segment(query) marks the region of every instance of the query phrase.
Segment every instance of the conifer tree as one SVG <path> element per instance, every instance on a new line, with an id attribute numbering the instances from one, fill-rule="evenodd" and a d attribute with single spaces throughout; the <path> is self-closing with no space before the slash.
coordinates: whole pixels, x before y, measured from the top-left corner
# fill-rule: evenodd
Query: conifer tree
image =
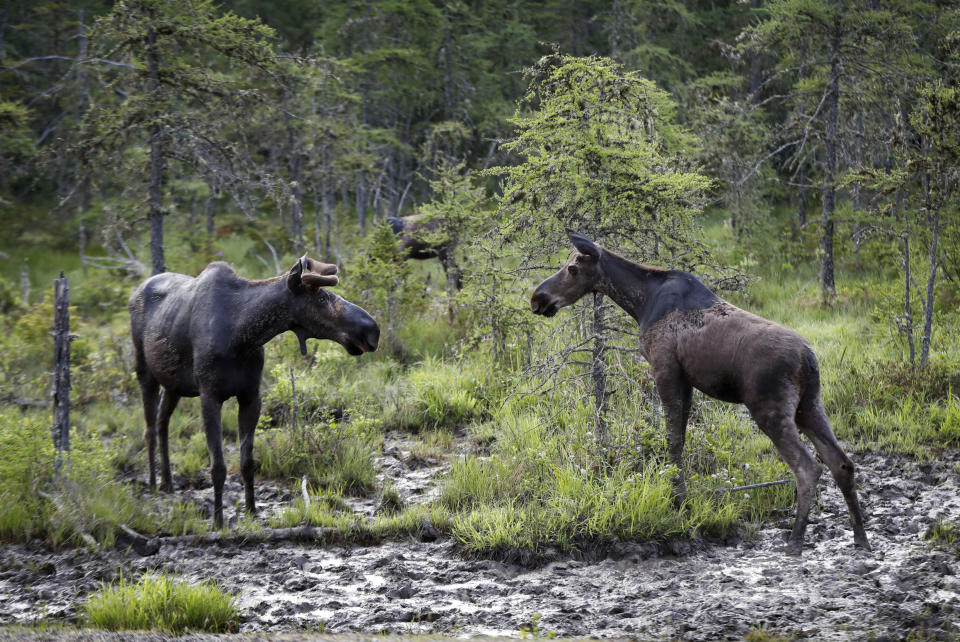
<path id="1" fill-rule="evenodd" d="M 514 274 L 511 300 L 548 257 L 569 253 L 564 229 L 577 231 L 620 253 L 645 262 L 692 267 L 706 260 L 696 236 L 695 220 L 703 204 L 703 194 L 712 182 L 697 171 L 689 157 L 696 149 L 696 138 L 675 123 L 675 105 L 669 95 L 638 73 L 625 71 L 620 65 L 606 58 L 579 58 L 556 54 L 544 57 L 528 71 L 531 81 L 523 103 L 529 109 L 513 119 L 518 135 L 503 147 L 523 159 L 518 165 L 493 169 L 504 176 L 504 193 L 500 206 L 499 234 L 519 263 Z M 600 439 L 607 438 L 604 411 L 608 394 L 606 355 L 611 334 L 602 295 L 595 294 L 592 303 L 590 377 Z"/>
<path id="2" fill-rule="evenodd" d="M 76 147 L 88 167 L 121 175 L 126 186 L 146 185 L 152 272 L 164 272 L 163 218 L 166 213 L 164 188 L 173 164 L 181 163 L 208 172 L 219 172 L 232 179 L 241 155 L 223 133 L 243 121 L 244 111 L 260 96 L 253 85 L 237 73 L 252 70 L 269 76 L 276 71 L 272 30 L 258 21 L 220 12 L 212 0 L 119 0 L 108 14 L 98 19 L 90 35 L 92 57 L 121 63 L 97 67 L 101 81 L 114 92 L 100 95 L 90 108 Z M 131 167 L 121 165 L 134 150 L 145 150 L 146 160 Z M 136 175 L 125 175 L 130 169 L 140 169 Z"/>

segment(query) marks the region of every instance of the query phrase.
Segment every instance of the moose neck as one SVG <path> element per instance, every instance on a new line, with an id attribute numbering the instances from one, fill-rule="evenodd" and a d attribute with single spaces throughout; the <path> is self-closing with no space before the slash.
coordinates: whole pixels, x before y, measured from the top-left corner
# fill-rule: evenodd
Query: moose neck
<path id="1" fill-rule="evenodd" d="M 660 283 L 663 272 L 660 268 L 648 268 L 611 252 L 603 251 L 599 259 L 603 277 L 596 289 L 610 298 L 639 322 L 642 315 L 642 309 L 649 299 L 653 289 Z"/>
<path id="2" fill-rule="evenodd" d="M 276 336 L 293 328 L 292 313 L 293 294 L 287 284 L 287 274 L 262 281 L 249 281 L 238 291 L 237 296 L 241 300 L 235 320 L 236 333 L 236 343 L 243 347 L 262 346 Z"/>

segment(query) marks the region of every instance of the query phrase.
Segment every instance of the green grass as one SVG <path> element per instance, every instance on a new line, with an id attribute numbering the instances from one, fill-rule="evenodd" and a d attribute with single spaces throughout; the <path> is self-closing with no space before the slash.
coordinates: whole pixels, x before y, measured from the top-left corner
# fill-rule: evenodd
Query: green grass
<path id="1" fill-rule="evenodd" d="M 942 518 L 938 518 L 937 522 L 931 527 L 925 535 L 925 539 L 935 546 L 951 551 L 958 557 L 960 557 L 960 523 L 956 520 L 949 520 Z"/>
<path id="2" fill-rule="evenodd" d="M 583 365 L 566 365 L 551 374 L 528 366 L 540 356 L 563 347 L 571 335 L 557 330 L 565 323 L 585 329 L 580 305 L 549 320 L 535 319 L 529 338 L 518 331 L 497 352 L 464 301 L 451 324 L 445 297 L 441 295 L 396 312 L 390 349 L 354 359 L 333 342 L 310 341 L 311 357 L 304 360 L 293 337 L 286 334 L 267 344 L 261 419 L 254 454 L 261 476 L 296 485 L 304 474 L 317 494 L 308 510 L 300 501 L 269 519 L 272 526 L 309 524 L 337 529 L 345 542 L 421 535 L 425 523 L 458 539 L 469 552 L 488 554 L 520 549 L 534 554 L 554 546 L 568 551 L 597 542 L 750 533 L 771 517 L 792 511 L 794 487 L 787 485 L 730 494 L 724 488 L 790 478 L 788 469 L 742 409 L 697 395 L 686 441 L 687 503 L 679 509 L 672 503 L 663 423 L 648 364 L 629 354 L 612 355 L 607 435 L 603 444 L 595 433 L 590 390 Z M 881 450 L 925 459 L 960 445 L 960 319 L 956 285 L 942 282 L 930 365 L 923 371 L 906 364 L 904 341 L 894 326 L 900 286 L 892 270 L 869 267 L 884 264 L 877 248 L 865 248 L 862 263 L 838 255 L 838 294 L 829 304 L 820 300 L 814 259 L 797 260 L 816 238 L 755 243 L 736 239 L 715 220 L 706 231 L 720 262 L 747 268 L 756 279 L 744 294 L 723 294 L 737 305 L 795 329 L 812 343 L 820 361 L 824 401 L 836 433 L 851 451 Z M 21 541 L 40 536 L 55 545 L 81 544 L 85 532 L 108 546 L 119 523 L 150 533 L 202 532 L 208 526 L 195 507 L 163 496 L 144 496 L 117 477 L 146 471 L 142 417 L 123 300 L 134 282 L 82 270 L 68 261 L 74 306 L 74 450 L 68 484 L 54 484 L 47 411 L 23 413 L 9 406 L 0 408 L 0 539 Z M 0 389 L 18 398 L 43 399 L 49 391 L 51 305 L 36 282 L 29 307 L 9 306 L 0 318 L 0 351 L 11 357 L 0 364 Z M 451 460 L 438 500 L 429 506 L 403 505 L 395 488 L 376 486 L 375 457 L 390 429 L 410 432 L 412 457 L 433 463 Z M 172 419 L 170 449 L 175 474 L 208 480 L 206 445 L 196 401 L 184 399 Z M 266 276 L 255 256 L 258 242 L 239 234 L 215 243 L 246 277 Z M 194 273 L 209 257 L 176 230 L 171 237 L 171 265 Z M 340 494 L 377 496 L 383 508 L 375 518 L 359 518 L 347 509 Z M 31 252 L 31 264 L 43 278 L 56 267 L 49 253 Z M 236 440 L 235 403 L 223 409 L 226 443 Z M 438 268 L 416 264 L 411 278 L 419 279 Z M 16 272 L 4 284 L 7 299 L 16 294 Z M 241 528 L 258 529 L 263 523 L 247 519 Z"/>
<path id="3" fill-rule="evenodd" d="M 134 630 L 150 630 L 178 635 L 189 632 L 225 633 L 237 630 L 239 611 L 234 597 L 211 582 L 191 583 L 164 575 L 144 575 L 137 583 L 121 582 L 104 587 L 89 597 L 85 607 L 85 621 L 89 627 L 113 631 Z"/>
<path id="4" fill-rule="evenodd" d="M 289 429 L 272 429 L 259 434 L 255 451 L 261 462 L 259 474 L 281 480 L 298 480 L 305 475 L 310 484 L 360 494 L 373 489 L 376 476 L 373 460 L 373 452 L 378 446 L 372 437 L 354 434 L 349 423 L 334 423 L 309 426 L 295 433 Z"/>

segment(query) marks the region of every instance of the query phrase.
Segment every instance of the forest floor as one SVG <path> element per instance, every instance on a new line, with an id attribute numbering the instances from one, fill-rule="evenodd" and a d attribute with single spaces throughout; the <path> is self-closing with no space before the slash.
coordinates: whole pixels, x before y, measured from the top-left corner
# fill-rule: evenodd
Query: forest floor
<path id="1" fill-rule="evenodd" d="M 905 639 L 957 639 L 960 635 L 960 562 L 954 554 L 930 546 L 923 536 L 938 519 L 960 517 L 960 453 L 952 452 L 928 463 L 870 452 L 857 457 L 860 486 L 873 552 L 854 550 L 845 505 L 833 481 L 825 473 L 802 559 L 788 557 L 782 552 L 793 514 L 731 544 L 696 541 L 614 544 L 581 555 L 553 555 L 532 564 L 465 557 L 457 543 L 449 539 L 389 541 L 370 546 L 318 546 L 278 543 L 216 545 L 164 544 L 156 555 L 141 557 L 132 551 L 71 549 L 53 552 L 38 545 L 6 545 L 0 549 L 0 623 L 29 628 L 0 630 L 0 638 L 37 626 L 77 624 L 87 595 L 107 580 L 136 577 L 146 571 L 164 571 L 188 578 L 214 579 L 237 594 L 242 613 L 241 632 L 361 633 L 627 637 L 643 639 L 735 640 L 757 630 L 793 638 L 832 639 Z M 450 465 L 443 461 L 425 461 L 409 452 L 412 442 L 400 435 L 390 435 L 377 462 L 381 477 L 390 479 L 407 504 L 433 499 L 436 474 Z M 296 498 L 297 492 L 259 481 L 256 489 L 264 517 Z M 242 493 L 237 474 L 227 479 L 228 519 Z M 177 493 L 200 502 L 209 502 L 210 489 L 178 488 Z M 370 501 L 358 501 L 353 510 L 370 513 Z"/>

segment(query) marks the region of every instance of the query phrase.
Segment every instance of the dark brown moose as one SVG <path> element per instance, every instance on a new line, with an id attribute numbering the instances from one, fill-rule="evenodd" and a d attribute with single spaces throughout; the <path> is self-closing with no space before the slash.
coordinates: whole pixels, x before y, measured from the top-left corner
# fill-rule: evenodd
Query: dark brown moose
<path id="1" fill-rule="evenodd" d="M 422 213 L 403 217 L 387 217 L 386 220 L 400 241 L 402 249 L 410 259 L 419 260 L 438 258 L 446 273 L 451 284 L 458 290 L 462 288 L 462 276 L 455 258 L 456 244 L 451 241 L 436 243 L 429 243 L 425 238 L 440 231 L 443 224 L 443 218 L 435 217 L 425 221 Z"/>
<path id="2" fill-rule="evenodd" d="M 806 435 L 829 468 L 847 504 L 857 546 L 870 550 L 855 488 L 854 464 L 841 448 L 832 431 L 820 397 L 819 364 L 808 342 L 794 331 L 740 309 L 719 298 L 691 274 L 638 264 L 600 247 L 581 235 L 567 232 L 577 252 L 555 274 L 541 283 L 531 297 L 532 312 L 550 317 L 591 291 L 608 295 L 640 325 L 640 349 L 651 366 L 666 418 L 668 448 L 671 461 L 680 471 L 673 484 L 678 499 L 683 501 L 685 490 L 682 455 L 693 387 L 721 401 L 745 404 L 757 425 L 772 440 L 796 478 L 796 519 L 786 551 L 799 556 L 821 468 L 799 437 Z"/>
<path id="3" fill-rule="evenodd" d="M 159 434 L 162 491 L 173 491 L 168 450 L 168 422 L 181 397 L 200 397 L 214 489 L 214 522 L 217 527 L 223 526 L 222 497 L 226 470 L 222 448 L 221 409 L 226 398 L 237 397 L 241 474 L 244 484 L 247 511 L 255 514 L 253 445 L 255 428 L 260 414 L 260 383 L 264 360 L 263 344 L 287 330 L 295 333 L 305 356 L 307 338 L 328 339 L 340 343 L 353 356 L 377 349 L 380 328 L 367 312 L 324 288 L 338 284 L 337 267 L 303 257 L 284 275 L 261 281 L 243 280 L 227 263 L 211 263 L 196 277 L 167 272 L 153 276 L 135 290 L 128 302 L 135 355 L 135 367 L 143 398 L 151 490 L 156 487 L 155 449 Z"/>

